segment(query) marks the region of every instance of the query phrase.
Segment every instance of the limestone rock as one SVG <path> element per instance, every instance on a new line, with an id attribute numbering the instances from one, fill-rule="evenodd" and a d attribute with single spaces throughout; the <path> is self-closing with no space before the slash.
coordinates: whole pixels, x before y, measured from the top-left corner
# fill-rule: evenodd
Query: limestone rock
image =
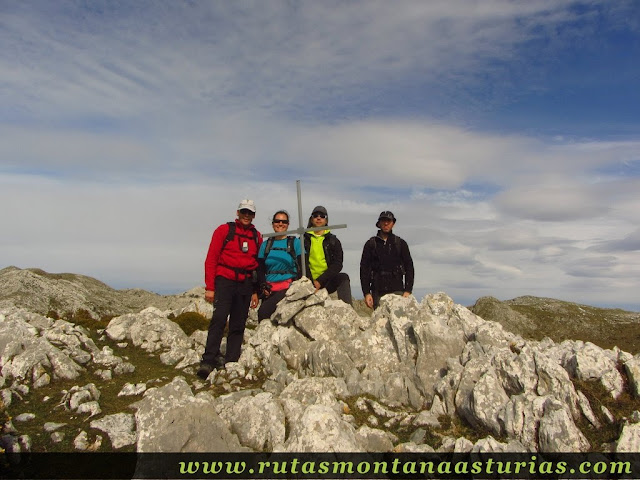
<path id="1" fill-rule="evenodd" d="M 554 399 L 545 402 L 543 414 L 539 426 L 539 444 L 541 452 L 585 452 L 589 450 L 590 444 L 574 423 L 571 414 L 566 406 Z"/>
<path id="2" fill-rule="evenodd" d="M 279 451 L 286 452 L 363 452 L 364 450 L 357 439 L 355 429 L 348 423 L 332 408 L 321 404 L 317 404 L 308 406 L 293 427 L 287 440 Z"/>
<path id="3" fill-rule="evenodd" d="M 224 422 L 214 410 L 214 398 L 207 395 L 201 395 L 194 397 L 189 386 L 183 377 L 176 377 L 173 381 L 163 387 L 150 389 L 145 392 L 144 398 L 132 405 L 136 410 L 135 416 L 138 435 L 137 452 L 207 452 L 212 451 L 221 452 L 246 450 L 239 442 L 236 436 L 231 433 Z"/>
<path id="4" fill-rule="evenodd" d="M 356 431 L 356 438 L 365 452 L 389 452 L 393 450 L 393 444 L 392 437 L 389 433 L 382 430 L 369 427 L 370 426 L 363 425 Z"/>
<path id="5" fill-rule="evenodd" d="M 90 423 L 91 427 L 105 432 L 109 437 L 112 445 L 114 449 L 118 449 L 128 445 L 132 445 L 136 442 L 135 423 L 133 414 L 119 413 L 118 414 L 108 415 L 101 418 Z"/>
<path id="6" fill-rule="evenodd" d="M 637 453 L 640 449 L 640 423 L 626 423 L 623 427 L 622 431 L 615 445 L 615 451 L 619 453 Z"/>
<path id="7" fill-rule="evenodd" d="M 272 393 L 263 392 L 253 396 L 247 396 L 239 399 L 232 409 L 232 415 L 230 421 L 232 432 L 236 434 L 242 444 L 256 451 L 272 451 L 274 447 L 285 442 L 285 415 L 282 407 Z"/>

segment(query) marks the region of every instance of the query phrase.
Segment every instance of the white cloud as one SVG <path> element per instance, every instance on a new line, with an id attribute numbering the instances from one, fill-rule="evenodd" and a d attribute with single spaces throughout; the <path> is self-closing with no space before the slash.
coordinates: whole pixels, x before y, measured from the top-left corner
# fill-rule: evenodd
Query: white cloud
<path id="1" fill-rule="evenodd" d="M 515 217 L 524 218 L 540 221 L 563 221 L 592 218 L 604 215 L 610 208 L 594 197 L 587 187 L 573 184 L 568 180 L 566 184 L 523 186 L 512 188 L 496 197 L 496 205 L 504 212 Z"/>
<path id="2" fill-rule="evenodd" d="M 623 238 L 604 241 L 600 244 L 593 247 L 595 251 L 610 252 L 629 252 L 640 251 L 640 228 L 638 228 L 623 237 Z"/>
<path id="3" fill-rule="evenodd" d="M 90 274 L 115 285 L 177 291 L 201 283 L 203 258 L 214 226 L 233 218 L 238 200 L 249 196 L 258 202 L 257 227 L 269 232 L 269 217 L 277 208 L 287 208 L 298 225 L 294 179 L 303 179 L 303 223 L 314 204 L 326 205 L 332 222 L 350 225 L 337 233 L 345 246 L 345 268 L 357 290 L 359 255 L 380 211 L 391 208 L 399 219 L 395 230 L 410 243 L 416 262 L 416 284 L 419 294 L 442 289 L 466 303 L 485 293 L 505 298 L 522 294 L 568 295 L 636 302 L 629 275 L 637 265 L 638 175 L 632 167 L 639 157 L 640 141 L 580 138 L 563 131 L 551 141 L 524 130 L 511 135 L 469 118 L 511 102 L 522 91 L 538 91 L 546 70 L 535 67 L 566 44 L 589 38 L 595 27 L 582 17 L 599 9 L 588 2 L 513 2 L 502 0 L 487 2 L 384 2 L 198 2 L 64 3 L 18 2 L 4 7 L 0 25 L 2 83 L 0 87 L 0 202 L 3 206 L 0 263 Z M 523 45 L 542 44 L 539 57 L 520 57 Z"/>

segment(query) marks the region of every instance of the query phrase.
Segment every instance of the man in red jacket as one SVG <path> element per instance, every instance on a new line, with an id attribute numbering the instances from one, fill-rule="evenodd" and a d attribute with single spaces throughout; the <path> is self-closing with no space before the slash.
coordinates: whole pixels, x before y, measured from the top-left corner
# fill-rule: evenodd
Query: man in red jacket
<path id="1" fill-rule="evenodd" d="M 197 375 L 205 380 L 215 368 L 223 367 L 225 363 L 234 362 L 239 359 L 249 307 L 256 308 L 258 304 L 258 297 L 256 291 L 256 271 L 258 267 L 257 257 L 262 238 L 252 223 L 255 216 L 256 209 L 253 201 L 246 199 L 240 202 L 237 211 L 237 220 L 219 226 L 213 233 L 205 262 L 205 300 L 214 303 L 214 311 L 209 327 L 206 345 Z M 228 316 L 229 320 L 226 354 L 223 359 L 220 353 L 220 346 Z"/>

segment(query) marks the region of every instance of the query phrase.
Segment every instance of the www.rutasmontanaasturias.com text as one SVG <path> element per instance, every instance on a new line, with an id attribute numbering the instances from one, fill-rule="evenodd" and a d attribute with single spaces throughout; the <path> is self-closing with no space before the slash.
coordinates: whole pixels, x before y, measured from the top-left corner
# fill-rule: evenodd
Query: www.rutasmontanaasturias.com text
<path id="1" fill-rule="evenodd" d="M 317 461 L 309 460 L 301 461 L 296 458 L 285 461 L 259 461 L 253 465 L 243 461 L 230 462 L 226 461 L 178 461 L 178 472 L 184 476 L 200 474 L 236 476 L 240 478 L 271 478 L 278 475 L 308 475 L 311 479 L 315 475 L 345 474 L 350 475 L 397 475 L 409 478 L 414 475 L 418 478 L 426 474 L 445 475 L 492 475 L 496 474 L 503 475 L 562 475 L 617 474 L 628 475 L 632 473 L 631 461 L 584 461 L 576 465 L 563 461 L 539 461 L 533 454 L 528 461 L 495 461 L 491 458 L 475 461 L 403 461 L 397 458 L 387 461 Z"/>

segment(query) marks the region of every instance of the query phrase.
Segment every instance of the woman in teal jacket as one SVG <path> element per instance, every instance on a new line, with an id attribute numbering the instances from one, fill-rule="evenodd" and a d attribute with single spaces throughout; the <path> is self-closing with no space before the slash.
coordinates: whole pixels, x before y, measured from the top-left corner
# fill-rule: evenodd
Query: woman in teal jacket
<path id="1" fill-rule="evenodd" d="M 262 289 L 262 302 L 258 310 L 258 319 L 260 320 L 271 317 L 275 310 L 278 302 L 283 299 L 291 283 L 301 277 L 301 244 L 298 238 L 287 235 L 289 220 L 288 211 L 280 210 L 273 215 L 272 225 L 274 232 L 282 234 L 275 237 L 271 237 L 262 244 L 258 254 L 259 272 Z"/>

